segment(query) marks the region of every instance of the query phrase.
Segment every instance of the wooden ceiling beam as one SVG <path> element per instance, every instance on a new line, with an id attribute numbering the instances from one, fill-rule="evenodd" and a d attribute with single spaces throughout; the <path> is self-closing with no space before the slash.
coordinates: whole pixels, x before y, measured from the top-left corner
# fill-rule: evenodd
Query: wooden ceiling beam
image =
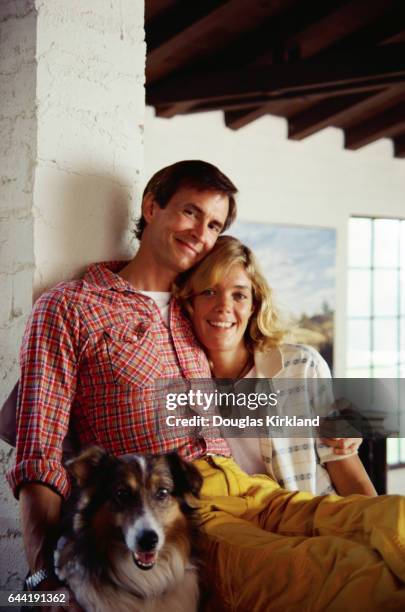
<path id="1" fill-rule="evenodd" d="M 173 104 L 175 105 L 161 106 L 163 107 L 157 106 L 156 109 L 156 116 L 163 118 L 171 118 L 179 114 L 185 114 L 191 112 L 195 106 L 194 102 L 182 102 L 184 103 Z"/>
<path id="2" fill-rule="evenodd" d="M 294 5 L 290 10 L 284 10 L 279 14 L 273 14 L 262 22 L 257 29 L 243 33 L 231 44 L 227 45 L 220 53 L 212 53 L 207 49 L 208 56 L 199 61 L 193 62 L 193 70 L 204 73 L 217 70 L 231 70 L 240 66 L 254 65 L 260 59 L 265 58 L 268 63 L 272 61 L 279 63 L 289 58 L 294 52 L 294 47 L 287 48 L 282 41 L 312 24 L 315 19 L 319 18 L 330 9 L 330 3 L 325 3 L 325 0 L 317 0 L 312 3 L 310 12 L 305 4 Z M 182 112 L 182 107 L 178 104 L 171 107 L 165 107 L 165 117 L 172 117 Z M 213 109 L 209 103 L 207 110 L 204 105 L 198 105 L 197 112 Z M 246 105 L 241 101 L 236 107 L 241 108 L 252 108 L 251 104 Z M 214 109 L 227 110 L 225 106 L 221 108 L 214 104 Z M 259 99 L 256 104 L 263 104 L 267 100 Z M 336 4 L 341 0 L 333 0 Z M 227 104 L 233 106 L 232 101 Z"/>
<path id="3" fill-rule="evenodd" d="M 389 8 L 396 4 L 397 0 L 374 0 L 371 2 L 368 0 L 353 0 L 350 2 L 345 2 L 341 3 L 321 19 L 320 19 L 304 30 L 289 38 L 288 44 L 295 44 L 299 46 L 302 58 L 308 58 L 320 53 L 338 43 L 345 37 L 351 35 L 355 36 L 356 32 L 370 24 L 375 20 L 380 18 Z"/>
<path id="4" fill-rule="evenodd" d="M 400 158 L 405 158 L 405 132 L 394 138 L 394 153 L 395 157 Z"/>
<path id="5" fill-rule="evenodd" d="M 369 19 L 376 10 L 381 11 L 382 0 L 375 0 L 371 8 L 364 12 L 365 0 L 327 0 L 312 0 L 310 12 L 307 3 L 298 3 L 291 0 L 287 3 L 270 3 L 272 10 L 265 19 L 258 23 L 256 29 L 252 28 L 252 24 L 246 23 L 246 17 L 238 35 L 231 40 L 219 52 L 208 36 L 202 37 L 204 43 L 199 42 L 199 48 L 206 47 L 201 60 L 194 58 L 192 62 L 193 70 L 203 73 L 218 70 L 237 69 L 283 62 L 310 56 L 313 49 L 305 46 L 307 40 L 312 41 L 315 27 L 317 36 L 316 49 L 329 45 L 336 40 L 336 28 L 331 20 L 331 14 L 345 30 L 350 32 L 352 27 L 356 27 L 357 21 L 360 17 L 360 8 L 363 12 L 362 21 Z M 166 71 L 158 49 L 157 52 L 149 51 L 147 58 L 147 85 L 157 81 L 156 75 L 158 71 L 161 79 Z M 189 44 L 187 54 L 183 54 L 183 60 L 178 58 L 178 68 L 184 67 L 192 57 Z M 176 107 L 168 111 L 168 116 L 176 115 Z M 166 43 L 170 46 L 176 42 L 172 40 Z M 299 47 L 304 44 L 304 54 Z M 149 43 L 148 28 L 146 38 Z M 249 4 L 249 15 L 252 10 Z M 394 0 L 384 0 L 389 3 Z M 226 24 L 227 30 L 230 24 Z"/>
<path id="6" fill-rule="evenodd" d="M 300 140 L 328 126 L 349 127 L 357 121 L 360 116 L 364 119 L 369 116 L 375 115 L 387 105 L 393 105 L 405 98 L 405 85 L 398 85 L 371 92 L 330 98 L 309 107 L 289 117 L 289 138 L 296 140 Z"/>
<path id="7" fill-rule="evenodd" d="M 337 53 L 344 52 L 348 50 L 358 50 L 367 47 L 372 47 L 391 40 L 395 36 L 401 34 L 405 29 L 405 5 L 403 0 L 396 0 L 391 7 L 387 7 L 386 12 L 370 23 L 368 23 L 361 28 L 350 33 L 339 40 L 334 44 L 325 49 L 319 57 L 327 58 L 330 54 L 332 56 Z"/>
<path id="8" fill-rule="evenodd" d="M 254 30 L 243 32 L 232 44 L 227 46 L 220 54 L 215 53 L 192 67 L 204 72 L 214 69 L 230 69 L 243 68 L 274 63 L 283 63 L 294 58 L 298 60 L 297 53 L 301 59 L 300 51 L 297 42 L 299 34 L 311 27 L 330 13 L 333 9 L 342 4 L 342 0 L 312 0 L 310 12 L 306 3 L 295 3 L 288 9 L 276 15 L 272 15 L 265 20 Z"/>
<path id="9" fill-rule="evenodd" d="M 353 150 L 356 150 L 380 138 L 393 136 L 391 135 L 405 129 L 405 100 L 366 121 L 353 126 L 352 128 L 345 130 L 345 148 Z"/>
<path id="10" fill-rule="evenodd" d="M 261 96 L 250 96 L 239 99 L 231 98 L 220 99 L 220 101 L 208 102 L 195 105 L 192 112 L 210 112 L 218 110 L 229 111 L 247 109 L 257 107 L 258 104 L 262 104 L 267 101 L 267 97 Z"/>
<path id="11" fill-rule="evenodd" d="M 249 70 L 245 74 L 238 71 L 203 74 L 189 73 L 167 80 L 149 88 L 147 94 L 147 103 L 156 106 L 162 106 L 188 102 L 198 103 L 218 100 L 222 98 L 240 98 L 257 95 L 267 95 L 269 99 L 319 94 L 348 93 L 385 86 L 405 80 L 405 44 L 383 46 L 359 53 L 354 57 L 350 54 L 338 57 L 333 64 L 326 64 L 312 60 Z"/>
<path id="12" fill-rule="evenodd" d="M 263 0 L 204 0 L 204 2 L 188 1 L 180 3 L 170 11 L 164 13 L 155 20 L 145 25 L 145 34 L 148 51 L 147 55 L 146 72 L 147 84 L 153 83 L 172 73 L 184 68 L 208 57 L 214 57 L 237 39 L 243 32 L 256 29 L 267 17 L 276 14 L 292 4 L 297 0 L 275 0 L 271 2 L 263 2 Z"/>
<path id="13" fill-rule="evenodd" d="M 331 125 L 344 113 L 350 108 L 360 103 L 369 98 L 370 93 L 362 93 L 330 98 L 315 105 L 303 112 L 297 114 L 289 118 L 288 123 L 288 138 L 294 140 L 301 140 Z"/>
<path id="14" fill-rule="evenodd" d="M 319 20 L 312 26 L 285 41 L 286 46 L 299 45 L 301 57 L 312 57 L 315 53 L 320 58 L 324 56 L 335 57 L 337 52 L 350 49 L 353 45 L 357 49 L 362 46 L 373 45 L 398 32 L 403 27 L 404 21 L 403 17 L 405 8 L 402 0 L 394 0 L 386 2 L 376 2 L 370 3 L 365 0 L 362 0 L 346 4 L 338 8 L 323 19 Z M 268 103 L 249 110 L 244 117 L 242 112 L 238 112 L 225 116 L 226 124 L 233 129 L 238 129 L 259 118 L 271 112 L 271 104 Z M 383 12 L 388 10 L 389 16 L 385 17 Z M 379 32 L 379 25 L 381 19 L 381 31 Z"/>
<path id="15" fill-rule="evenodd" d="M 331 99 L 320 103 L 304 111 L 289 118 L 289 139 L 300 140 L 328 126 L 361 110 L 365 113 L 369 108 L 389 99 L 396 91 L 394 87 L 379 93 L 363 94 Z M 347 36 L 317 57 L 324 59 L 337 53 L 349 49 L 359 49 L 369 46 L 375 45 L 401 34 L 405 28 L 405 4 L 402 0 L 398 0 L 391 9 L 378 20 L 356 32 Z"/>

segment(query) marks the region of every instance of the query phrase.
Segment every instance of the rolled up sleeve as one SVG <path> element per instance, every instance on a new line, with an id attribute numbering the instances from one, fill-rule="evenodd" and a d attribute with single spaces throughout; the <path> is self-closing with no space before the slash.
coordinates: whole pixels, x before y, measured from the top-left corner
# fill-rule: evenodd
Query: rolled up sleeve
<path id="1" fill-rule="evenodd" d="M 5 476 L 16 498 L 22 484 L 29 482 L 39 482 L 50 487 L 66 498 L 70 490 L 69 478 L 62 464 L 62 444 L 68 430 L 71 409 L 76 389 L 77 367 L 77 353 L 79 344 L 80 320 L 75 307 L 64 293 L 56 288 L 45 294 L 37 301 L 27 325 L 20 353 L 21 374 L 18 399 L 17 418 L 16 464 Z"/>

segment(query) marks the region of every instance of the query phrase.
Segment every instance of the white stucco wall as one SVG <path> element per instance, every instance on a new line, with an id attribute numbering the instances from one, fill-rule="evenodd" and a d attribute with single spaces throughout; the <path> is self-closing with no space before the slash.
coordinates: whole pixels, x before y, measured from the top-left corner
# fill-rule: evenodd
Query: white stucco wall
<path id="1" fill-rule="evenodd" d="M 98 0 L 0 0 L 0 77 L 1 99 L 0 126 L 0 256 L 0 401 L 4 400 L 18 376 L 17 356 L 24 326 L 33 301 L 42 291 L 60 280 L 78 276 L 88 262 L 130 256 L 135 246 L 130 232 L 143 168 L 144 77 L 145 54 L 143 2 Z M 17 507 L 4 480 L 4 474 L 13 457 L 9 448 L 2 444 L 0 451 L 0 589 L 20 586 L 25 569 Z"/>
<path id="2" fill-rule="evenodd" d="M 0 403 L 4 400 L 18 376 L 17 351 L 32 302 L 32 288 L 34 265 L 32 199 L 36 153 L 36 122 L 35 103 L 36 81 L 35 61 L 36 49 L 36 18 L 33 2 L 0 2 L 0 97 L 1 101 L 0 122 Z M 0 441 L 0 590 L 18 586 L 22 565 L 21 535 L 17 519 L 18 506 L 5 483 L 4 476 L 14 457 L 10 447 Z"/>
<path id="3" fill-rule="evenodd" d="M 180 159 L 191 158 L 205 159 L 219 166 L 239 186 L 238 217 L 243 220 L 333 227 L 337 230 L 336 279 L 336 295 L 335 376 L 344 376 L 346 344 L 346 283 L 348 218 L 353 214 L 380 215 L 405 218 L 405 160 L 393 158 L 391 141 L 381 140 L 356 152 L 344 150 L 342 131 L 331 127 L 301 142 L 288 141 L 285 119 L 266 116 L 238 131 L 227 130 L 220 112 L 175 117 L 169 120 L 154 117 L 153 109 L 148 108 L 145 125 L 145 172 L 147 176 L 163 166 Z M 302 244 L 303 255 L 307 245 Z"/>
<path id="4" fill-rule="evenodd" d="M 35 242 L 35 289 L 37 293 L 62 278 L 66 279 L 82 271 L 84 264 L 104 258 L 125 257 L 132 248 L 129 226 L 143 162 L 144 67 L 145 57 L 143 18 L 143 3 L 126 0 L 115 2 L 104 0 L 81 0 L 38 1 L 37 87 L 38 129 L 38 156 L 34 196 Z"/>

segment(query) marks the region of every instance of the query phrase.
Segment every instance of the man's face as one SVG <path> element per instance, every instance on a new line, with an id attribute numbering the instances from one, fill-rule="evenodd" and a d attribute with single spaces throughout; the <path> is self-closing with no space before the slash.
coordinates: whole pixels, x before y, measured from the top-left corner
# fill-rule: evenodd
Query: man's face
<path id="1" fill-rule="evenodd" d="M 227 195 L 213 191 L 200 191 L 190 187 L 181 187 L 172 197 L 163 210 L 149 195 L 144 205 L 144 215 L 148 224 L 146 230 L 150 246 L 153 251 L 153 256 L 160 266 L 168 269 L 176 275 L 190 268 L 204 257 L 213 247 L 225 223 L 228 214 L 229 204 L 229 199 Z"/>

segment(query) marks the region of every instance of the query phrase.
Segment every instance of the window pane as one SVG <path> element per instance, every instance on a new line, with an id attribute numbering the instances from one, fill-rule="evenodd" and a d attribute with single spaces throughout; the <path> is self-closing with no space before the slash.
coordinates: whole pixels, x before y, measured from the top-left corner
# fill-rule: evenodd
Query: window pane
<path id="1" fill-rule="evenodd" d="M 346 377 L 349 378 L 370 378 L 371 376 L 371 367 L 363 368 L 359 367 L 361 368 L 348 368 Z"/>
<path id="2" fill-rule="evenodd" d="M 375 320 L 373 323 L 373 364 L 377 367 L 387 365 L 395 365 L 398 361 L 399 356 L 397 348 L 397 344 L 398 324 L 396 319 L 389 319 L 387 320 Z"/>
<path id="3" fill-rule="evenodd" d="M 371 220 L 362 218 L 351 218 L 349 225 L 349 267 L 371 267 Z"/>
<path id="4" fill-rule="evenodd" d="M 387 441 L 387 460 L 388 464 L 394 464 L 399 462 L 399 440 L 395 438 L 388 438 Z"/>
<path id="5" fill-rule="evenodd" d="M 402 268 L 405 268 L 405 220 L 400 221 L 400 243 L 401 247 L 400 252 L 400 264 Z"/>
<path id="6" fill-rule="evenodd" d="M 360 321 L 350 320 L 348 324 L 348 367 L 365 366 L 369 366 L 371 358 L 370 349 L 370 321 Z"/>
<path id="7" fill-rule="evenodd" d="M 386 367 L 377 367 L 373 368 L 373 378 L 397 378 L 398 376 L 398 368 L 397 364 L 392 366 Z"/>
<path id="8" fill-rule="evenodd" d="M 404 376 L 405 374 L 405 317 L 401 317 L 400 322 L 400 362 L 404 367 Z"/>
<path id="9" fill-rule="evenodd" d="M 394 315 L 398 315 L 398 274 L 396 271 L 384 270 L 375 270 L 374 273 L 373 294 L 374 304 L 374 316 Z"/>
<path id="10" fill-rule="evenodd" d="M 401 270 L 400 275 L 400 286 L 401 306 L 401 314 L 405 315 L 405 267 Z"/>
<path id="11" fill-rule="evenodd" d="M 374 266 L 389 266 L 394 267 L 399 265 L 399 220 L 382 219 L 374 220 Z"/>
<path id="12" fill-rule="evenodd" d="M 349 316 L 370 316 L 371 312 L 371 270 L 349 270 L 348 295 L 348 312 Z"/>

